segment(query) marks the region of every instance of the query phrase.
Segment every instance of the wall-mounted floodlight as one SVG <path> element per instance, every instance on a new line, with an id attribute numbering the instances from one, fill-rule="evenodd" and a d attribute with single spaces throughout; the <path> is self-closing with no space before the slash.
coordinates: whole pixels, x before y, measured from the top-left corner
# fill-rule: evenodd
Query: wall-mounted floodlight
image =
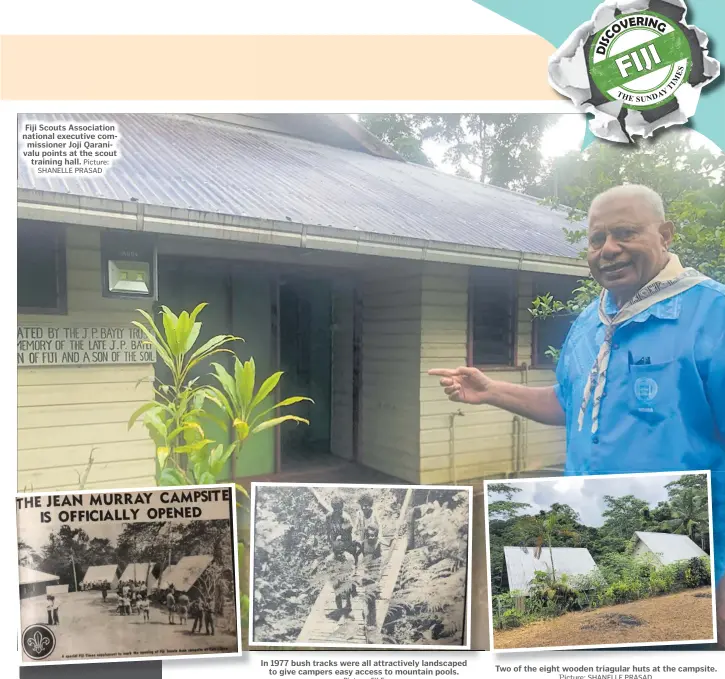
<path id="1" fill-rule="evenodd" d="M 128 232 L 101 231 L 101 260 L 103 284 L 103 297 L 128 298 L 144 298 L 156 300 L 157 296 L 157 260 L 155 238 L 148 234 Z"/>

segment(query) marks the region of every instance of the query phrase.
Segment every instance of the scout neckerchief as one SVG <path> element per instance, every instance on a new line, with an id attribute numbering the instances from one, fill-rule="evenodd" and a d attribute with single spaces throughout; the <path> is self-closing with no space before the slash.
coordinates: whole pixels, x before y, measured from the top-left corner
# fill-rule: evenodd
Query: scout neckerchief
<path id="1" fill-rule="evenodd" d="M 683 268 L 678 257 L 671 253 L 669 261 L 663 270 L 628 302 L 624 304 L 614 316 L 606 314 L 606 291 L 602 290 L 599 301 L 599 318 L 605 327 L 605 336 L 596 360 L 589 375 L 585 388 L 578 418 L 579 431 L 582 430 L 585 416 L 593 389 L 592 426 L 591 431 L 593 435 L 598 431 L 600 404 L 605 388 L 613 335 L 617 328 L 640 313 L 660 302 L 673 297 L 706 280 L 706 276 L 692 268 Z"/>

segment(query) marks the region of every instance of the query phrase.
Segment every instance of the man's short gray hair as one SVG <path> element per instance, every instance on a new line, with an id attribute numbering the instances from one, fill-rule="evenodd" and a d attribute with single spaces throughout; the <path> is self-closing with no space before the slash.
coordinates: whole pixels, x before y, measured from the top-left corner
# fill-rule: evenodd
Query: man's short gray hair
<path id="1" fill-rule="evenodd" d="M 653 215 L 657 220 L 662 221 L 666 220 L 664 205 L 661 197 L 657 192 L 646 186 L 634 184 L 626 184 L 611 188 L 596 196 L 592 202 L 589 211 L 590 214 L 599 203 L 605 200 L 613 198 L 619 198 L 637 200 L 644 202 L 650 209 Z"/>

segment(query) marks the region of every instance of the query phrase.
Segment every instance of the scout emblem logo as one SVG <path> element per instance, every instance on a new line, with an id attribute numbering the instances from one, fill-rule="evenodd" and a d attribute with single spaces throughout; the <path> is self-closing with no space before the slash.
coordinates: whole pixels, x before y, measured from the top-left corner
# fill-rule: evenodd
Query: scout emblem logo
<path id="1" fill-rule="evenodd" d="M 649 406 L 654 400 L 658 392 L 658 384 L 653 378 L 640 378 L 635 381 L 634 388 L 635 395 L 639 403 L 644 406 Z M 651 407 L 645 409 L 651 413 Z"/>
<path id="2" fill-rule="evenodd" d="M 711 83 L 720 74 L 720 64 L 708 55 L 708 37 L 703 31 L 686 23 L 687 6 L 683 0 L 606 0 L 595 11 L 591 20 L 578 28 L 549 60 L 549 80 L 554 89 L 571 99 L 579 111 L 594 114 L 589 126 L 592 132 L 600 138 L 621 143 L 633 143 L 635 136 L 650 137 L 656 130 L 686 123 L 695 112 L 702 88 Z"/>
<path id="3" fill-rule="evenodd" d="M 43 625 L 35 624 L 25 629 L 22 636 L 22 645 L 25 655 L 34 660 L 41 660 L 50 656 L 55 648 L 56 642 L 55 637 L 51 629 Z"/>
<path id="4" fill-rule="evenodd" d="M 692 64 L 692 57 L 687 38 L 679 26 L 674 22 L 661 15 L 651 12 L 644 12 L 620 17 L 596 35 L 589 54 L 588 67 L 592 79 L 604 96 L 613 101 L 620 101 L 625 108 L 643 110 L 657 107 L 673 99 L 677 90 L 687 80 Z"/>

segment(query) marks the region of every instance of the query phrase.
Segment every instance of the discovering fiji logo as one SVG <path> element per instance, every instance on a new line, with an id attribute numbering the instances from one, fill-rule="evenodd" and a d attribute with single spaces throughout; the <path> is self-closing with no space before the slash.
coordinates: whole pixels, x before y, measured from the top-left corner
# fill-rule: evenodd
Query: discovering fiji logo
<path id="1" fill-rule="evenodd" d="M 35 624 L 25 629 L 22 636 L 22 644 L 25 655 L 34 660 L 41 660 L 50 656 L 55 648 L 56 642 L 55 637 L 51 629 L 43 625 Z"/>
<path id="2" fill-rule="evenodd" d="M 634 137 L 651 138 L 657 130 L 684 124 L 695 114 L 701 91 L 720 75 L 720 64 L 709 55 L 707 34 L 686 20 L 687 8 L 684 0 L 605 0 L 595 10 L 591 19 L 575 30 L 549 61 L 549 77 L 551 85 L 560 93 L 570 98 L 578 111 L 594 115 L 589 124 L 591 132 L 600 138 L 620 143 L 635 143 Z"/>
<path id="3" fill-rule="evenodd" d="M 648 109 L 657 107 L 670 101 L 682 84 L 686 82 L 692 65 L 692 52 L 686 36 L 678 23 L 653 12 L 642 12 L 637 14 L 621 16 L 596 35 L 590 52 L 588 68 L 592 78 L 600 90 L 607 98 L 621 102 L 626 109 Z"/>

